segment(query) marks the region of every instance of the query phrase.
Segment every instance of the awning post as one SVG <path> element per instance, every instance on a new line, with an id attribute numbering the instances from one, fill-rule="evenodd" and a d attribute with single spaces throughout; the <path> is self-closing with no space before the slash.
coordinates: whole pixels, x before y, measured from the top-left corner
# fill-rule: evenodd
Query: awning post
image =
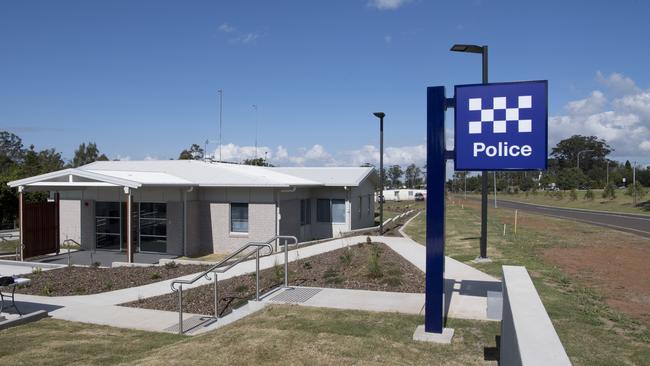
<path id="1" fill-rule="evenodd" d="M 20 257 L 20 261 L 24 261 L 24 255 L 23 251 L 24 245 L 24 227 L 23 223 L 24 207 L 24 186 L 18 186 L 19 198 L 19 233 Z"/>
<path id="2" fill-rule="evenodd" d="M 127 212 L 126 216 L 127 224 L 127 231 L 126 235 L 127 245 L 127 263 L 134 263 L 133 257 L 132 238 L 132 195 L 130 187 L 124 187 L 124 190 L 127 195 Z"/>

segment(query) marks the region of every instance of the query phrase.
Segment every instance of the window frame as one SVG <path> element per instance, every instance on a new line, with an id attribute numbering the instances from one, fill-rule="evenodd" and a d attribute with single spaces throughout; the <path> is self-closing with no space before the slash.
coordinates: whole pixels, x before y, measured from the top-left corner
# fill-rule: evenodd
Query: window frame
<path id="1" fill-rule="evenodd" d="M 167 202 L 153 201 L 146 202 L 137 202 L 138 206 L 138 227 L 137 231 L 138 239 L 138 246 L 139 252 L 146 253 L 167 253 L 168 237 L 168 223 L 167 221 L 168 217 L 167 213 L 168 206 Z M 149 238 L 154 238 L 159 239 L 164 238 L 165 246 L 165 251 L 154 251 L 142 250 L 142 237 Z M 142 221 L 159 222 L 164 223 L 165 227 L 165 235 L 151 234 L 142 234 Z M 165 209 L 165 213 L 164 218 L 160 217 L 142 217 L 142 204 L 164 205 Z"/>
<path id="2" fill-rule="evenodd" d="M 231 235 L 248 235 L 250 231 L 250 206 L 248 202 L 231 202 L 229 205 L 230 210 L 229 211 L 229 231 Z M 238 231 L 234 230 L 233 223 L 234 223 L 233 218 L 233 207 L 242 207 L 243 205 L 246 209 L 246 231 Z"/>

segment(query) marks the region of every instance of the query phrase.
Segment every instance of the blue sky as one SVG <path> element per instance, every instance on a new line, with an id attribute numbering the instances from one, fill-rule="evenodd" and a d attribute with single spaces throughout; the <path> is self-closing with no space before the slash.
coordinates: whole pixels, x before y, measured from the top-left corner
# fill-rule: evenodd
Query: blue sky
<path id="1" fill-rule="evenodd" d="M 223 132 L 224 158 L 238 161 L 252 153 L 255 139 L 255 113 L 251 105 L 258 105 L 259 155 L 267 150 L 271 161 L 281 165 L 352 165 L 377 159 L 378 124 L 371 111 L 386 111 L 387 163 L 424 163 L 425 139 L 425 87 L 435 85 L 452 85 L 480 82 L 480 56 L 448 52 L 453 43 L 489 44 L 490 50 L 490 81 L 549 79 L 550 144 L 573 133 L 594 134 L 607 138 L 616 150 L 615 157 L 650 164 L 650 49 L 646 47 L 650 26 L 646 19 L 650 6 L 644 1 L 426 1 L 422 0 L 256 1 L 59 1 L 0 2 L 0 128 L 19 134 L 26 144 L 42 148 L 54 147 L 69 159 L 80 142 L 93 141 L 111 158 L 176 158 L 182 149 L 210 138 L 209 150 L 217 149 L 219 108 L 217 90 L 224 89 Z"/>

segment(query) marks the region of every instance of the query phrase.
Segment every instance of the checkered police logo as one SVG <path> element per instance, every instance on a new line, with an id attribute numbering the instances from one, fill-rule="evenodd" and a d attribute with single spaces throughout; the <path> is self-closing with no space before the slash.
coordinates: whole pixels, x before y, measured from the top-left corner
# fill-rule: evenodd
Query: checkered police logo
<path id="1" fill-rule="evenodd" d="M 532 108 L 532 96 L 528 95 L 518 96 L 517 104 L 517 108 L 507 108 L 507 97 L 496 97 L 492 98 L 493 108 L 483 108 L 483 98 L 470 98 L 468 105 L 469 111 L 480 111 L 480 121 L 469 121 L 468 126 L 469 130 L 469 134 L 481 134 L 484 128 L 490 128 L 487 126 L 491 125 L 491 129 L 494 134 L 506 133 L 509 128 L 517 128 L 518 133 L 527 133 L 532 132 L 532 119 L 519 119 L 519 111 L 522 109 L 528 109 Z"/>

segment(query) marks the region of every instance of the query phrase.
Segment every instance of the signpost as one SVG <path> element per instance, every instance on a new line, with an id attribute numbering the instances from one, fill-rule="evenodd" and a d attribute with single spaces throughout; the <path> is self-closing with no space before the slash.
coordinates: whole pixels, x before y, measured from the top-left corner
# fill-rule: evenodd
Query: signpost
<path id="1" fill-rule="evenodd" d="M 547 166 L 547 81 L 461 85 L 455 86 L 455 98 L 448 99 L 442 86 L 427 88 L 427 159 L 426 280 L 425 315 L 424 336 L 416 331 L 414 338 L 439 342 L 449 342 L 453 332 L 449 331 L 446 339 L 434 337 L 445 333 L 444 322 L 445 303 L 444 294 L 444 252 L 446 160 L 453 159 L 457 171 L 520 170 L 545 170 Z M 448 107 L 455 108 L 455 151 L 446 150 L 444 129 L 445 111 Z"/>

